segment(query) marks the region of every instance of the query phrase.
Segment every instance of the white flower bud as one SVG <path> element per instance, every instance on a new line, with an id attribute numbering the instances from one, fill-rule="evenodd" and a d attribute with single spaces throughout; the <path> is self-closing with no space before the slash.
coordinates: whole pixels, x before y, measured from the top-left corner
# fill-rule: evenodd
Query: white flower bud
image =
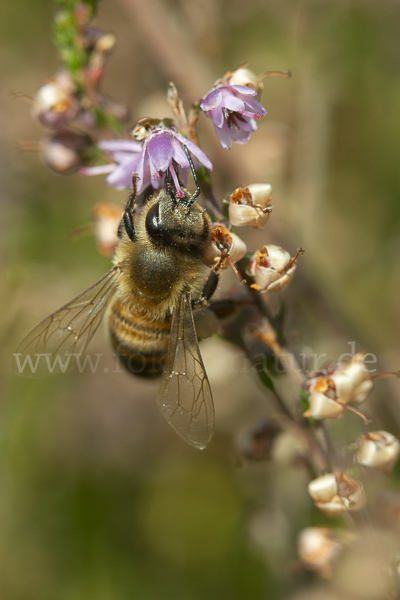
<path id="1" fill-rule="evenodd" d="M 253 72 L 249 69 L 245 67 L 241 67 L 236 70 L 232 72 L 229 78 L 229 85 L 242 85 L 247 86 L 253 89 L 258 93 L 263 90 L 263 84 L 259 77 Z"/>
<path id="2" fill-rule="evenodd" d="M 109 53 L 114 47 L 116 43 L 116 38 L 115 34 L 107 33 L 100 36 L 95 45 L 97 51 L 100 52 L 105 53 Z"/>
<path id="3" fill-rule="evenodd" d="M 344 411 L 344 407 L 337 397 L 337 393 L 335 384 L 331 378 L 325 377 L 315 378 L 310 382 L 309 408 L 303 415 L 307 417 L 312 417 L 319 420 L 330 419 L 336 419 L 341 417 Z"/>
<path id="4" fill-rule="evenodd" d="M 341 514 L 346 511 L 346 509 L 341 498 L 337 494 L 328 502 L 315 502 L 316 507 L 329 517 L 334 518 L 338 517 Z"/>
<path id="5" fill-rule="evenodd" d="M 316 505 L 321 511 L 331 517 L 335 517 L 346 511 L 360 510 L 366 503 L 365 494 L 362 484 L 341 472 L 336 474 L 330 473 L 317 478 L 309 483 L 308 490 Z"/>
<path id="6" fill-rule="evenodd" d="M 299 556 L 303 564 L 307 569 L 318 572 L 323 577 L 328 578 L 332 576 L 334 565 L 343 547 L 343 541 L 339 538 L 344 537 L 341 531 L 324 527 L 310 527 L 303 530 L 300 534 L 298 540 L 298 550 Z"/>
<path id="7" fill-rule="evenodd" d="M 48 167 L 60 174 L 67 174 L 75 171 L 83 165 L 83 156 L 92 144 L 90 137 L 84 134 L 80 134 L 67 130 L 54 133 L 51 137 L 43 139 L 41 143 L 41 157 Z"/>
<path id="8" fill-rule="evenodd" d="M 348 476 L 343 473 L 338 473 L 336 477 L 338 493 L 346 509 L 350 511 L 359 510 L 365 506 L 366 500 L 364 488 L 361 483 Z"/>
<path id="9" fill-rule="evenodd" d="M 400 443 L 398 439 L 390 433 L 383 431 L 377 431 L 375 432 L 370 432 L 366 435 L 362 436 L 357 454 L 357 461 L 361 464 L 369 467 L 382 469 L 385 473 L 389 473 L 397 460 L 400 452 Z"/>
<path id="10" fill-rule="evenodd" d="M 117 234 L 118 230 L 118 227 L 122 217 L 122 211 L 120 207 L 107 202 L 103 202 L 95 205 L 92 212 L 95 218 L 95 237 L 98 251 L 105 256 L 112 256 L 119 242 Z"/>
<path id="11" fill-rule="evenodd" d="M 230 195 L 229 210 L 229 219 L 232 225 L 239 227 L 244 226 L 251 226 L 257 229 L 262 229 L 268 220 L 273 207 L 269 205 L 272 197 L 272 187 L 268 184 L 252 184 L 247 187 L 242 188 L 238 188 Z"/>
<path id="12" fill-rule="evenodd" d="M 310 404 L 309 409 L 304 415 L 318 420 L 331 419 L 337 419 L 341 417 L 345 408 L 335 400 L 334 400 L 319 392 L 314 392 L 310 394 Z"/>
<path id="13" fill-rule="evenodd" d="M 339 405 L 360 404 L 365 400 L 373 387 L 373 383 L 364 368 L 363 363 L 366 354 L 365 352 L 356 354 L 353 359 L 339 368 L 329 372 L 329 377 L 325 377 L 319 376 L 312 378 L 308 381 L 308 389 L 310 392 L 310 410 L 306 412 L 305 416 L 312 416 L 317 419 L 332 418 L 336 418 L 342 414 L 344 408 Z M 316 392 L 320 392 L 326 395 L 336 403 L 336 407 L 332 402 L 324 401 Z M 329 381 L 329 387 L 325 384 Z"/>
<path id="14" fill-rule="evenodd" d="M 355 387 L 352 393 L 348 402 L 349 404 L 353 404 L 357 405 L 363 403 L 366 399 L 373 388 L 373 381 L 369 380 L 365 380 L 360 384 Z"/>
<path id="15" fill-rule="evenodd" d="M 204 264 L 211 266 L 220 263 L 220 268 L 225 269 L 229 267 L 231 263 L 234 263 L 241 259 L 246 254 L 247 248 L 245 242 L 238 236 L 227 229 L 226 227 L 219 223 L 214 223 L 212 227 L 212 235 L 210 243 L 207 247 L 204 254 L 203 259 Z"/>
<path id="16" fill-rule="evenodd" d="M 317 478 L 311 481 L 308 486 L 308 491 L 310 495 L 315 502 L 329 502 L 337 493 L 337 484 L 335 475 L 332 473 L 328 473 Z"/>
<path id="17" fill-rule="evenodd" d="M 367 397 L 373 387 L 373 382 L 369 379 L 363 363 L 366 353 L 362 352 L 355 355 L 352 360 L 334 371 L 331 377 L 336 383 L 338 394 L 338 398 L 343 402 L 347 404 L 361 404 Z"/>
<path id="18" fill-rule="evenodd" d="M 364 381 L 367 374 L 364 365 L 364 359 L 366 355 L 366 352 L 359 352 L 347 363 L 341 367 L 342 373 L 350 377 L 352 381 L 354 386 L 356 386 L 360 384 Z"/>
<path id="19" fill-rule="evenodd" d="M 345 374 L 341 372 L 334 372 L 330 377 L 330 379 L 334 385 L 336 398 L 346 405 L 350 400 L 354 385 L 352 379 Z"/>
<path id="20" fill-rule="evenodd" d="M 80 109 L 80 104 L 75 95 L 76 91 L 76 87 L 68 73 L 62 71 L 39 89 L 34 99 L 32 107 L 32 114 L 45 126 L 54 129 L 60 129 L 77 116 Z"/>
<path id="21" fill-rule="evenodd" d="M 254 254 L 249 264 L 249 273 L 254 276 L 255 282 L 252 286 L 263 293 L 284 291 L 293 278 L 296 267 L 296 263 L 291 257 L 289 253 L 278 246 L 273 245 L 264 246 Z"/>

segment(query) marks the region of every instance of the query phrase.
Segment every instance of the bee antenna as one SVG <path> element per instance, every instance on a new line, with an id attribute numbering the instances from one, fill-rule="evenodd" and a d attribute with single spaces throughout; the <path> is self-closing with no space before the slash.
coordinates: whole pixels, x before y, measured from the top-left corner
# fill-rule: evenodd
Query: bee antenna
<path id="1" fill-rule="evenodd" d="M 171 197 L 175 199 L 175 190 L 173 189 L 172 182 L 172 178 L 170 170 L 170 168 L 167 168 L 166 173 L 165 181 L 165 185 L 169 192 L 171 196 Z"/>
<path id="2" fill-rule="evenodd" d="M 188 202 L 188 207 L 190 207 L 196 200 L 200 194 L 201 193 L 201 189 L 199 184 L 197 175 L 193 162 L 192 158 L 186 145 L 182 144 L 182 146 L 188 159 L 189 164 L 192 172 L 193 178 L 197 188 L 193 195 Z"/>

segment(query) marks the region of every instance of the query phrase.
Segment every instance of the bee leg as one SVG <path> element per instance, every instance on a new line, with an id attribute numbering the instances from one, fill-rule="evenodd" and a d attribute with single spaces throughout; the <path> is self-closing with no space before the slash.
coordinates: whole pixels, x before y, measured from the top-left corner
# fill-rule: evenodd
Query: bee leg
<path id="1" fill-rule="evenodd" d="M 211 269 L 207 278 L 203 286 L 202 292 L 200 297 L 192 300 L 192 309 L 194 309 L 206 307 L 210 304 L 210 300 L 217 288 L 219 281 L 219 274 L 217 270 Z"/>
<path id="2" fill-rule="evenodd" d="M 132 193 L 131 193 L 124 211 L 123 216 L 121 223 L 122 226 L 122 222 L 129 237 L 133 242 L 137 241 L 133 220 L 133 215 L 135 211 L 134 204 L 137 197 L 137 192 L 136 177 L 137 176 L 133 175 L 132 180 Z"/>
<path id="3" fill-rule="evenodd" d="M 190 199 L 188 203 L 188 208 L 194 203 L 200 194 L 201 193 L 201 189 L 198 180 L 196 171 L 190 154 L 188 149 L 186 145 L 183 144 L 182 146 L 186 155 L 187 155 L 188 160 L 192 173 L 194 181 L 196 185 L 196 190 Z"/>

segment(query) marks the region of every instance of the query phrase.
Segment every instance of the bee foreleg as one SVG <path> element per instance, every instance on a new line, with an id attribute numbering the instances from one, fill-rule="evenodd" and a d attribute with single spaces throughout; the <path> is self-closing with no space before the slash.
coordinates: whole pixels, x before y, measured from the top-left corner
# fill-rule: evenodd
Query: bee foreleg
<path id="1" fill-rule="evenodd" d="M 129 213 L 126 209 L 123 215 L 123 221 L 126 232 L 131 240 L 133 242 L 137 241 L 134 225 L 133 220 L 133 215 L 134 211 L 129 211 Z"/>
<path id="2" fill-rule="evenodd" d="M 191 301 L 192 307 L 193 309 L 205 307 L 209 305 L 210 300 L 215 292 L 217 288 L 219 281 L 219 274 L 215 269 L 211 269 L 202 289 L 201 296 Z"/>
<path id="3" fill-rule="evenodd" d="M 123 215 L 123 221 L 125 228 L 127 234 L 132 241 L 137 241 L 133 219 L 133 215 L 135 211 L 134 204 L 137 198 L 137 192 L 136 177 L 134 174 L 132 177 L 132 192 L 129 198 L 125 209 Z"/>

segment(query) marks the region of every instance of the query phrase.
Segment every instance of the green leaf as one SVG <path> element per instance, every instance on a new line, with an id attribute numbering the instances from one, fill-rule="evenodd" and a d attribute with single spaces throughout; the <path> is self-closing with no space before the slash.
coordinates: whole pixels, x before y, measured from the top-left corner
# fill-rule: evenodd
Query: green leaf
<path id="1" fill-rule="evenodd" d="M 309 408 L 309 394 L 306 390 L 302 389 L 301 391 L 300 389 L 300 402 L 303 412 L 307 411 Z"/>
<path id="2" fill-rule="evenodd" d="M 78 25 L 75 13 L 77 6 L 81 1 L 89 7 L 88 21 L 95 16 L 97 8 L 97 0 L 55 0 L 63 7 L 54 15 L 53 30 L 53 34 L 55 43 L 59 50 L 60 55 L 65 67 L 70 71 L 76 83 L 80 85 L 81 76 L 80 71 L 86 67 L 88 63 L 90 55 L 82 46 Z"/>
<path id="3" fill-rule="evenodd" d="M 120 135 L 122 132 L 122 126 L 120 122 L 116 116 L 109 112 L 105 111 L 97 106 L 93 108 L 93 110 L 97 123 L 98 127 L 103 128 L 107 127 L 112 130 L 115 134 Z"/>

